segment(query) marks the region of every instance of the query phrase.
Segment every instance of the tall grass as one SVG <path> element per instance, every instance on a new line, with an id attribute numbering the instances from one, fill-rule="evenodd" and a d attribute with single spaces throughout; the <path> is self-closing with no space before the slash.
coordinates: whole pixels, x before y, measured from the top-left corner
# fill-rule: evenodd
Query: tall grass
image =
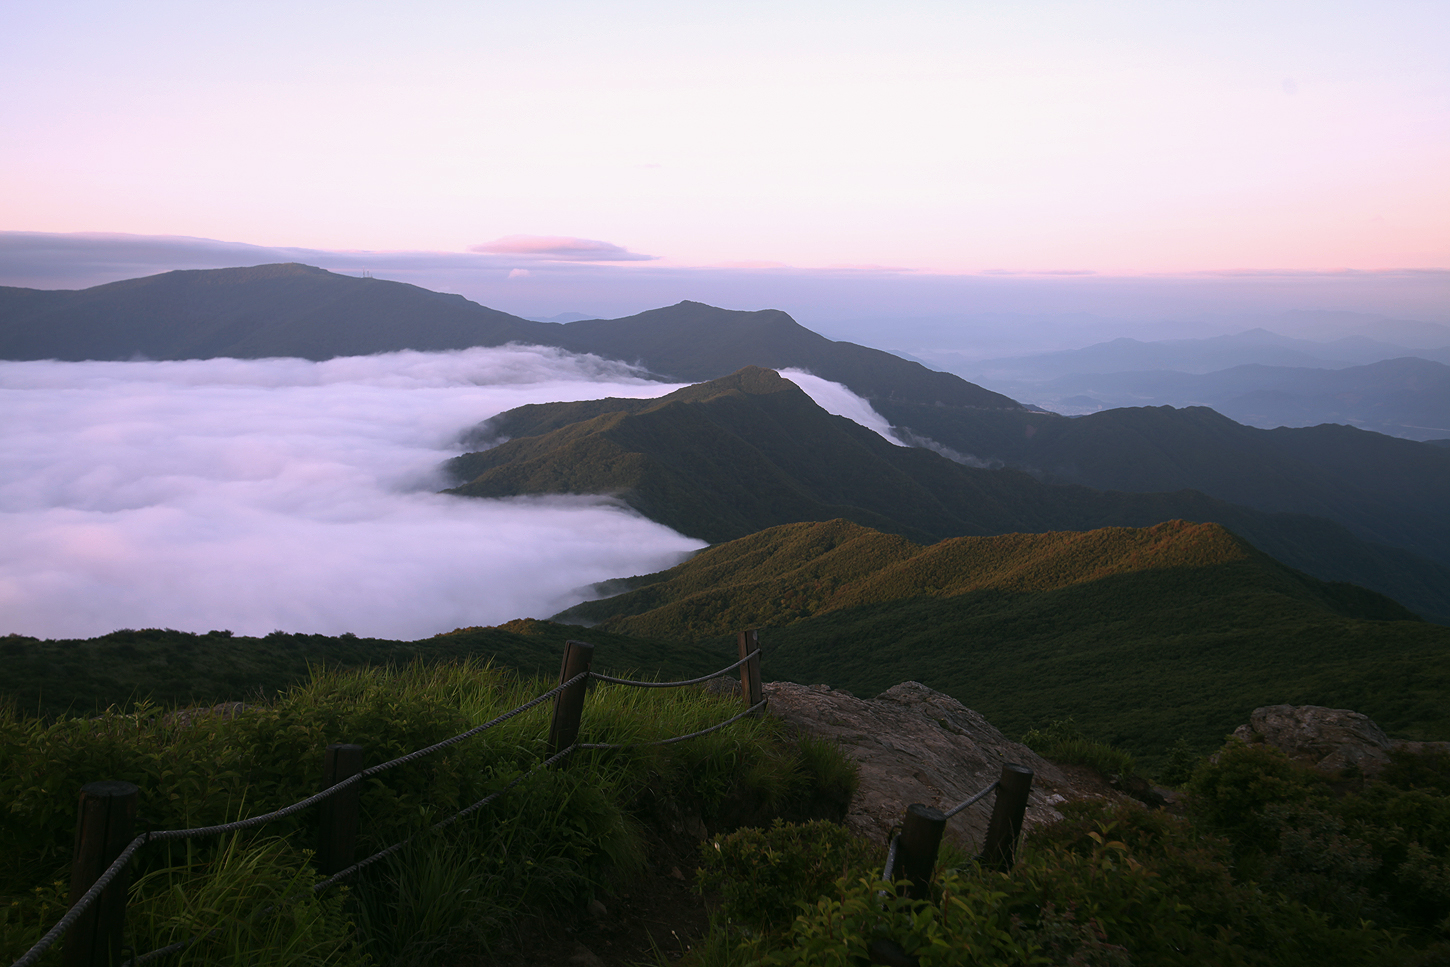
<path id="1" fill-rule="evenodd" d="M 669 746 L 577 752 L 559 768 L 536 772 L 494 803 L 435 835 L 429 826 L 510 783 L 543 759 L 550 704 L 545 703 L 463 743 L 368 779 L 361 792 L 360 857 L 413 836 L 412 845 L 358 875 L 349 893 L 282 901 L 316 880 L 308 859 L 317 834 L 315 809 L 247 835 L 142 850 L 135 869 L 128 943 L 140 951 L 171 942 L 189 930 L 217 931 L 186 956 L 197 962 L 352 963 L 368 957 L 387 963 L 426 964 L 448 951 L 487 947 L 517 915 L 582 905 L 592 894 L 640 870 L 645 862 L 643 826 L 663 801 L 714 826 L 775 813 L 831 812 L 855 776 L 838 752 L 793 741 L 774 718 L 749 718 L 712 734 Z M 311 681 L 232 717 L 147 707 L 125 714 L 43 721 L 0 712 L 0 844 L 0 958 L 19 956 L 59 915 L 67 880 L 77 788 L 97 779 L 121 779 L 141 786 L 138 830 L 206 825 L 266 812 L 311 795 L 320 785 L 324 749 L 332 742 L 361 743 L 368 763 L 385 761 L 467 730 L 538 695 L 552 685 L 473 662 L 315 673 Z M 632 744 L 698 731 L 738 713 L 740 702 L 695 689 L 641 690 L 607 685 L 591 689 L 584 711 L 581 741 Z"/>
<path id="2" fill-rule="evenodd" d="M 1090 767 L 1106 778 L 1119 776 L 1125 779 L 1136 774 L 1137 764 L 1133 755 L 1110 744 L 1090 738 L 1077 725 L 1071 718 L 1053 722 L 1044 728 L 1031 730 L 1023 735 L 1022 742 L 1043 757 L 1056 762 Z"/>

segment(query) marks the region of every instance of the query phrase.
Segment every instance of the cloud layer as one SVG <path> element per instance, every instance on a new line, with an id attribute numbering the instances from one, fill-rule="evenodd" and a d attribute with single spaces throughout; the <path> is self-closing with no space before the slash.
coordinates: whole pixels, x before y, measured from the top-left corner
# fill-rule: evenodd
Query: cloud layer
<path id="1" fill-rule="evenodd" d="M 412 638 L 458 627 L 550 614 L 582 598 L 578 589 L 604 579 L 665 568 L 702 545 L 598 498 L 468 500 L 439 495 L 438 464 L 455 452 L 459 431 L 506 408 L 533 401 L 660 395 L 673 387 L 645 381 L 623 365 L 546 350 L 512 347 L 438 354 L 402 353 L 314 362 L 291 360 L 104 363 L 0 362 L 0 561 L 0 631 L 51 637 L 91 636 L 123 627 L 226 628 L 249 635 L 284 630 Z"/>
<path id="2" fill-rule="evenodd" d="M 511 235 L 490 242 L 471 246 L 468 251 L 483 254 L 512 256 L 554 261 L 593 262 L 649 261 L 658 257 L 633 252 L 613 243 L 602 241 L 560 236 Z"/>

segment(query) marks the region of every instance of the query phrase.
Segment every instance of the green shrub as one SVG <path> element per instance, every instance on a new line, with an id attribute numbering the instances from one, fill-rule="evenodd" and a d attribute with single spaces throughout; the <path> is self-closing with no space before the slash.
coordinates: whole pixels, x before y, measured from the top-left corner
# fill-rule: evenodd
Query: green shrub
<path id="1" fill-rule="evenodd" d="M 1337 928 L 1306 906 L 1231 880 L 1225 843 L 1198 838 L 1183 820 L 1134 808 L 1079 804 L 1063 822 L 1030 837 L 1017 868 L 1005 874 L 975 868 L 940 872 L 929 901 L 903 898 L 895 886 L 871 876 L 842 879 L 795 922 L 784 946 L 769 955 L 775 964 L 846 965 L 866 962 L 872 944 L 889 940 L 925 967 L 948 965 L 1093 964 L 1201 965 L 1218 964 L 1321 967 L 1401 963 L 1408 953 L 1391 934 L 1367 927 Z"/>
<path id="2" fill-rule="evenodd" d="M 1294 763 L 1271 746 L 1233 741 L 1197 769 L 1190 785 L 1190 802 L 1196 822 L 1229 840 L 1238 878 L 1306 903 L 1345 927 L 1367 920 L 1406 930 L 1422 941 L 1450 935 L 1450 796 L 1439 788 L 1441 761 L 1436 757 L 1397 756 L 1385 774 L 1391 781 L 1356 782 L 1358 788 L 1343 793 L 1325 776 Z"/>
<path id="3" fill-rule="evenodd" d="M 1045 728 L 1029 730 L 1022 738 L 1022 742 L 1043 757 L 1057 762 L 1086 766 L 1095 770 L 1106 777 L 1119 776 L 1126 778 L 1136 774 L 1136 761 L 1132 755 L 1107 743 L 1094 740 L 1085 735 L 1072 719 L 1057 720 Z"/>
<path id="4" fill-rule="evenodd" d="M 701 863 L 696 885 L 703 892 L 718 892 L 721 897 L 720 914 L 726 921 L 741 924 L 760 932 L 788 924 L 798 911 L 798 904 L 812 902 L 830 887 L 835 880 L 876 858 L 871 847 L 843 827 L 825 820 L 791 825 L 777 820 L 769 829 L 746 828 L 701 844 Z"/>

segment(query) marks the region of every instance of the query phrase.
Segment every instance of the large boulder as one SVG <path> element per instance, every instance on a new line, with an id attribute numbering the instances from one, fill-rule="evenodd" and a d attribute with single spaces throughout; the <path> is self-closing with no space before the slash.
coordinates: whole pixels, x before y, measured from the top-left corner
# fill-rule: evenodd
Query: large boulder
<path id="1" fill-rule="evenodd" d="M 1337 774 L 1346 769 L 1356 769 L 1366 775 L 1376 775 L 1390 763 L 1389 751 L 1400 744 L 1393 741 L 1366 715 L 1355 711 L 1314 706 L 1275 705 L 1256 709 L 1252 712 L 1249 723 L 1235 730 L 1234 736 L 1246 742 L 1266 742 L 1282 750 L 1292 759 L 1324 772 Z"/>
<path id="2" fill-rule="evenodd" d="M 1054 807 L 1069 799 L 1119 797 L 1089 770 L 1069 770 L 1047 761 L 1022 744 L 1009 740 L 982 716 L 950 697 L 914 681 L 897 685 L 868 701 L 824 685 L 769 683 L 764 686 L 770 712 L 804 732 L 835 741 L 859 767 L 860 785 L 848 809 L 846 825 L 859 835 L 883 843 L 911 803 L 920 803 L 946 811 L 999 778 L 1004 763 L 1018 763 L 1035 772 L 1025 823 L 1027 827 L 1063 818 Z M 995 797 L 990 795 L 950 820 L 946 835 L 971 849 L 980 848 Z"/>

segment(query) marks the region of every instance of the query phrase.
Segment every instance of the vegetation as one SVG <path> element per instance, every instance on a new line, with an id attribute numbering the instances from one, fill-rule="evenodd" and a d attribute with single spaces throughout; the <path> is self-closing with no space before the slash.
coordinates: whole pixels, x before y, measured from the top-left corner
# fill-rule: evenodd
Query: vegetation
<path id="1" fill-rule="evenodd" d="M 358 875 L 347 889 L 314 899 L 305 889 L 319 878 L 309 865 L 317 811 L 230 836 L 156 844 L 141 853 L 131 891 L 128 943 L 142 951 L 218 927 L 185 956 L 193 963 L 426 963 L 450 951 L 487 948 L 519 914 L 577 908 L 594 893 L 635 873 L 644 862 L 644 833 L 661 811 L 697 815 L 715 830 L 783 817 L 839 816 L 853 777 L 833 749 L 800 747 L 772 718 L 752 718 L 688 742 L 624 752 L 578 752 L 561 768 L 537 772 L 495 803 L 438 834 L 429 825 L 500 788 L 541 760 L 548 706 L 509 720 L 474 739 L 372 778 L 363 787 L 359 856 L 417 835 L 410 848 Z M 472 662 L 328 673 L 235 716 L 142 706 L 130 713 L 48 721 L 6 713 L 0 722 L 0 912 L 0 959 L 18 957 L 63 913 L 78 787 L 101 778 L 132 781 L 142 788 L 138 830 L 203 826 L 269 811 L 316 792 L 327 743 L 350 740 L 364 745 L 368 762 L 381 762 L 466 730 L 545 690 L 547 683 Z M 602 686 L 585 705 L 584 739 L 634 743 L 691 732 L 730 717 L 739 703 L 694 689 L 659 691 Z"/>
<path id="2" fill-rule="evenodd" d="M 495 447 L 455 458 L 448 466 L 460 483 L 452 492 L 466 496 L 491 497 L 546 493 L 614 494 L 646 516 L 680 532 L 719 544 L 784 524 L 840 518 L 924 544 L 955 537 L 1093 530 L 1109 526 L 1144 527 L 1175 519 L 1219 523 L 1274 558 L 1323 580 L 1352 583 L 1389 595 L 1424 616 L 1450 621 L 1450 567 L 1405 550 L 1364 540 L 1337 523 L 1314 517 L 1249 509 L 1188 490 L 1165 493 L 1133 493 L 1051 485 L 1018 470 L 987 470 L 954 462 L 926 449 L 896 446 L 858 424 L 826 413 L 795 385 L 768 370 L 751 368 L 650 401 L 605 400 L 532 406 L 503 414 L 480 429 L 480 439 L 509 439 Z M 1003 411 L 1001 420 L 1030 419 L 1018 411 Z"/>
<path id="3" fill-rule="evenodd" d="M 1319 604 L 1344 616 L 1414 621 L 1416 616 L 1388 599 L 1342 587 L 1335 588 L 1287 570 L 1218 525 L 1172 521 L 1147 528 L 1103 528 L 1093 531 L 955 538 L 925 547 L 842 520 L 777 527 L 705 551 L 671 570 L 630 580 L 633 590 L 610 598 L 583 603 L 557 616 L 601 623 L 604 629 L 637 635 L 690 640 L 723 634 L 746 625 L 781 626 L 830 612 L 917 597 L 948 598 L 975 591 L 998 590 L 1021 594 L 1045 592 L 1141 572 L 1188 568 L 1205 570 L 1247 562 L 1259 570 L 1265 588 Z"/>
<path id="4" fill-rule="evenodd" d="M 574 609 L 563 617 L 604 622 L 590 629 L 530 619 L 407 642 L 276 633 L 257 639 L 152 630 L 124 631 L 82 642 L 0 638 L 10 699 L 26 712 L 93 714 L 113 705 L 124 711 L 140 701 L 197 705 L 264 699 L 308 679 L 310 667 L 342 668 L 481 657 L 525 675 L 555 675 L 564 640 L 580 637 L 595 644 L 599 670 L 650 669 L 670 678 L 700 675 L 735 660 L 735 630 L 761 626 L 767 679 L 829 684 L 868 696 L 910 679 L 948 693 L 1013 735 L 1068 718 L 1093 739 L 1128 751 L 1151 774 L 1206 753 L 1259 706 L 1286 702 L 1362 710 L 1399 738 L 1449 739 L 1450 629 L 1417 620 L 1389 600 L 1351 586 L 1327 584 L 1282 567 L 1217 526 L 1172 522 L 1151 528 L 955 539 L 924 547 L 844 521 L 782 526 L 702 553 L 673 570 L 634 579 L 634 591 Z"/>
<path id="5" fill-rule="evenodd" d="M 15 635 L 0 638 L 0 655 L 7 671 L 0 695 L 23 712 L 44 716 L 98 714 L 111 707 L 125 712 L 141 701 L 161 705 L 208 705 L 225 702 L 265 700 L 309 680 L 314 669 L 341 669 L 482 658 L 525 675 L 556 675 L 565 640 L 581 637 L 579 628 L 522 618 L 497 627 L 464 628 L 412 642 L 357 637 L 274 633 L 258 638 L 235 636 L 224 630 L 201 635 L 167 629 L 122 629 L 97 638 L 80 640 L 42 640 Z M 667 677 L 692 677 L 718 668 L 735 659 L 735 646 L 679 644 L 591 630 L 587 639 L 596 646 L 596 668 L 602 671 L 647 668 Z"/>
<path id="6" fill-rule="evenodd" d="M 1381 781 L 1317 776 L 1271 750 L 1230 741 L 1217 758 L 1200 764 L 1192 781 L 1191 818 L 1098 801 L 1065 804 L 1063 821 L 1033 830 L 1010 873 L 985 870 L 958 852 L 945 848 L 928 897 L 909 898 L 902 884 L 881 881 L 881 857 L 810 826 L 739 832 L 705 845 L 702 881 L 725 892 L 698 967 L 755 964 L 851 965 L 866 962 L 873 945 L 888 944 L 924 965 L 1202 965 L 1432 965 L 1450 961 L 1450 760 L 1443 753 L 1400 756 Z M 818 871 L 824 853 L 850 867 L 824 887 Z M 774 876 L 776 869 L 811 871 L 794 877 Z"/>
<path id="7" fill-rule="evenodd" d="M 1055 721 L 1046 727 L 1032 729 L 1023 735 L 1022 742 L 1040 755 L 1054 762 L 1087 766 L 1105 777 L 1117 776 L 1126 779 L 1136 775 L 1136 761 L 1132 755 L 1107 743 L 1090 738 L 1070 719 Z"/>
<path id="8" fill-rule="evenodd" d="M 782 526 L 705 551 L 669 571 L 632 579 L 633 591 L 573 608 L 560 619 L 603 621 L 588 633 L 622 632 L 689 640 L 725 653 L 733 628 L 762 626 L 767 678 L 832 685 L 868 696 L 910 679 L 950 694 L 1011 734 L 1069 717 L 1094 738 L 1129 751 L 1155 771 L 1176 742 L 1187 743 L 1178 758 L 1209 752 L 1257 706 L 1286 703 L 1358 709 L 1405 738 L 1449 739 L 1450 629 L 1422 622 L 1387 599 L 1353 586 L 1323 583 L 1282 566 L 1218 526 L 1170 522 L 1150 528 L 954 539 L 923 547 L 843 521 Z"/>

